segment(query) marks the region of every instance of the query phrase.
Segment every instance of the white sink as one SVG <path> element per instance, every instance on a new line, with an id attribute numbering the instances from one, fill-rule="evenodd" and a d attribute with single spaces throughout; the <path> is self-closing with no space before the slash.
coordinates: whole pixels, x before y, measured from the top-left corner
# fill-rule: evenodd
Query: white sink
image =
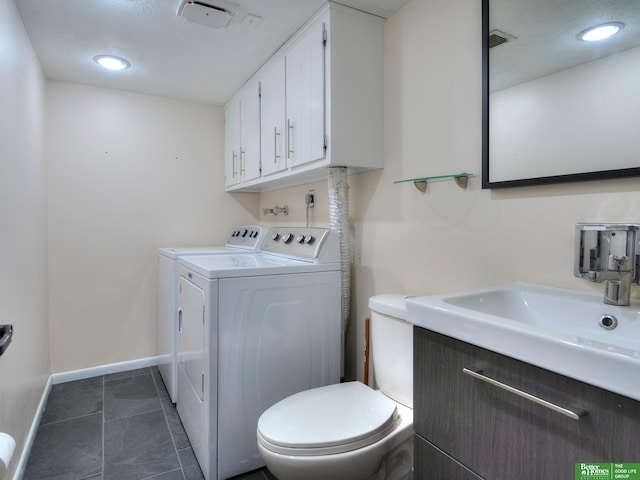
<path id="1" fill-rule="evenodd" d="M 413 324 L 504 355 L 640 400 L 640 302 L 636 301 L 625 307 L 605 305 L 601 294 L 593 294 L 523 283 L 514 283 L 501 286 L 407 299 L 407 319 Z M 617 320 L 617 327 L 609 330 L 602 327 L 600 320 L 603 315 L 614 316 Z"/>

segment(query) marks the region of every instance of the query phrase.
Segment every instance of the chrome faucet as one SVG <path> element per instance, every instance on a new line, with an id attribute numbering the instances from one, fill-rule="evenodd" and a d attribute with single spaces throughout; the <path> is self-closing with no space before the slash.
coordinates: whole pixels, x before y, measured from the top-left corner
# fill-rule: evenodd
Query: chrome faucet
<path id="1" fill-rule="evenodd" d="M 631 257 L 627 256 L 622 256 L 608 255 L 607 262 L 607 270 L 601 274 L 601 278 L 605 280 L 604 303 L 614 305 L 629 305 L 630 301 L 630 287 L 632 280 L 632 268 L 633 266 Z"/>
<path id="2" fill-rule="evenodd" d="M 640 283 L 640 241 L 640 224 L 594 224 L 578 223 L 576 227 L 576 242 L 574 270 L 574 276 L 585 278 L 593 282 L 605 282 L 604 291 L 604 304 L 624 306 L 630 304 L 630 285 Z"/>
<path id="3" fill-rule="evenodd" d="M 263 215 L 272 214 L 276 216 L 281 213 L 285 214 L 283 215 L 288 215 L 289 211 L 289 207 L 286 205 L 282 207 L 281 207 L 277 205 L 275 207 L 271 208 L 263 208 Z"/>

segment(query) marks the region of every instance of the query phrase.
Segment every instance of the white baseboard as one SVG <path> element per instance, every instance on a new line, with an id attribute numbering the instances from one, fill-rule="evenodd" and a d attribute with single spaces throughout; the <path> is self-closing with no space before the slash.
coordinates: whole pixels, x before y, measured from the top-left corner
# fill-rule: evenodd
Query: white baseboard
<path id="1" fill-rule="evenodd" d="M 42 417 L 51 388 L 52 384 L 52 378 L 49 376 L 42 395 L 28 434 L 17 465 L 13 480 L 21 480 L 25 470 L 30 452 L 37 432 L 40 421 Z"/>
<path id="2" fill-rule="evenodd" d="M 114 373 L 154 366 L 158 365 L 160 357 L 150 357 L 146 358 L 77 370 L 52 374 L 49 377 L 42 394 L 36 413 L 34 417 L 14 475 L 13 480 L 21 480 L 24 474 L 30 452 L 51 390 L 52 385 Z"/>
<path id="3" fill-rule="evenodd" d="M 160 357 L 150 357 L 146 358 L 93 367 L 71 371 L 51 374 L 52 385 L 89 378 L 97 376 L 120 372 L 158 365 Z"/>

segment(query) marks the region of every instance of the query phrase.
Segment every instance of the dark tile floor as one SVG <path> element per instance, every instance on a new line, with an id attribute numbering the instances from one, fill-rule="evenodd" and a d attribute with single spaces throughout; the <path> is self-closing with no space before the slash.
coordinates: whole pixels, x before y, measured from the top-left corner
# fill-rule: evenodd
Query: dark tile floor
<path id="1" fill-rule="evenodd" d="M 203 477 L 175 408 L 170 400 L 157 367 L 140 369 L 54 385 L 51 390 L 28 461 L 23 479 L 88 480 L 199 480 Z M 267 470 L 263 469 L 239 476 L 233 480 L 276 480 Z"/>

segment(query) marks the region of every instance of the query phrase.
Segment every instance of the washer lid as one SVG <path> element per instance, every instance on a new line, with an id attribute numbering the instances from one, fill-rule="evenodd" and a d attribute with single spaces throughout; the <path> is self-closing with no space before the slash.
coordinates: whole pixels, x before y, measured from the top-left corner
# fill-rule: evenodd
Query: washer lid
<path id="1" fill-rule="evenodd" d="M 336 453 L 352 450 L 371 444 L 387 435 L 394 427 L 397 416 L 396 403 L 381 393 L 370 388 L 359 382 L 348 382 L 304 391 L 284 399 L 273 406 L 263 413 L 258 422 L 259 438 L 269 443 L 265 447 L 279 453 L 308 455 Z"/>

